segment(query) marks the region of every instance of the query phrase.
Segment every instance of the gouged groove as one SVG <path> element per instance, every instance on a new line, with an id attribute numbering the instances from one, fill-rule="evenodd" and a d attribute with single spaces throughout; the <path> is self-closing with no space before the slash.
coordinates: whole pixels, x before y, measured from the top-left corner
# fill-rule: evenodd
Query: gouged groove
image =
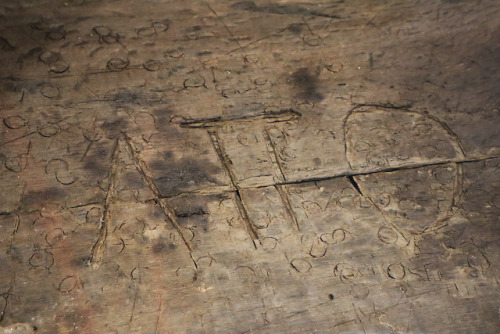
<path id="1" fill-rule="evenodd" d="M 251 238 L 255 248 L 257 249 L 256 240 L 259 240 L 258 236 L 256 232 L 253 227 L 253 224 L 250 219 L 241 197 L 240 190 L 239 186 L 238 186 L 236 177 L 232 171 L 231 164 L 227 156 L 225 151 L 220 142 L 220 139 L 216 131 L 208 131 L 210 137 L 215 150 L 225 170 L 229 176 L 232 185 L 235 190 L 235 194 L 236 204 L 239 211 L 240 215 L 244 222 L 247 231 Z"/>
<path id="2" fill-rule="evenodd" d="M 98 269 L 103 259 L 106 246 L 106 241 L 108 233 L 110 216 L 110 206 L 113 199 L 113 196 L 116 184 L 116 177 L 118 173 L 119 161 L 119 139 L 117 139 L 114 147 L 111 164 L 109 175 L 109 183 L 104 205 L 104 210 L 103 217 L 101 220 L 101 224 L 98 238 L 92 249 L 90 258 L 89 263 L 94 270 Z"/>
<path id="3" fill-rule="evenodd" d="M 278 154 L 275 143 L 273 142 L 271 137 L 267 128 L 265 128 L 263 132 L 263 134 L 266 144 L 266 146 L 270 156 L 273 168 L 273 171 L 277 180 L 281 182 L 286 182 L 287 180 L 282 168 L 281 161 Z"/>
<path id="4" fill-rule="evenodd" d="M 407 105 L 396 106 L 391 104 L 386 105 L 368 104 L 361 104 L 349 111 L 343 121 L 344 143 L 344 150 L 350 167 L 352 168 L 351 160 L 349 158 L 349 151 L 348 147 L 350 142 L 347 138 L 348 131 L 347 126 L 347 122 L 352 115 L 358 113 L 365 113 L 369 114 L 376 113 L 381 114 L 397 110 L 403 110 L 409 113 L 417 114 L 439 125 L 454 148 L 460 159 L 465 159 L 466 157 L 465 151 L 459 137 L 457 135 L 447 124 L 435 116 L 432 115 L 425 111 L 410 110 L 411 106 Z"/>
<path id="5" fill-rule="evenodd" d="M 234 189 L 238 189 L 237 183 L 237 179 L 232 169 L 231 164 L 224 149 L 221 145 L 220 143 L 220 139 L 217 132 L 215 131 L 208 131 L 211 140 L 215 150 L 222 164 L 230 179 L 231 184 Z"/>
<path id="6" fill-rule="evenodd" d="M 414 111 L 416 112 L 424 117 L 426 117 L 434 121 L 440 125 L 444 129 L 452 144 L 461 159 L 465 159 L 466 156 L 465 151 L 462 144 L 460 139 L 456 133 L 444 122 L 435 116 L 432 115 L 428 113 L 419 111 Z"/>
<path id="7" fill-rule="evenodd" d="M 250 235 L 253 244 L 256 249 L 257 247 L 256 241 L 259 240 L 258 236 L 256 232 L 253 227 L 253 224 L 250 219 L 248 215 L 248 213 L 244 205 L 240 195 L 239 191 L 236 191 L 236 204 L 238 208 L 240 214 L 244 222 L 249 235 Z"/>
<path id="8" fill-rule="evenodd" d="M 431 226 L 427 227 L 423 230 L 421 234 L 428 233 L 432 232 L 441 228 L 446 225 L 446 221 L 450 219 L 454 214 L 454 208 L 458 205 L 462 195 L 463 187 L 463 165 L 454 162 L 456 175 L 454 181 L 453 192 L 450 205 L 447 211 L 440 212 L 439 216 L 436 220 Z"/>
<path id="9" fill-rule="evenodd" d="M 296 215 L 291 205 L 290 199 L 289 198 L 288 193 L 284 185 L 277 185 L 275 186 L 279 194 L 286 211 L 290 218 L 292 222 L 292 226 L 293 226 L 295 230 L 300 231 L 300 229 Z"/>
<path id="10" fill-rule="evenodd" d="M 291 109 L 284 109 L 286 110 L 270 111 L 265 111 L 258 114 L 248 116 L 230 117 L 225 118 L 220 116 L 200 119 L 188 119 L 177 122 L 181 127 L 192 128 L 206 128 L 223 126 L 228 124 L 246 122 L 263 121 L 267 123 L 283 122 L 295 120 L 301 117 L 300 113 Z"/>
<path id="11" fill-rule="evenodd" d="M 130 137 L 124 132 L 125 141 L 126 141 L 129 153 L 133 160 L 136 168 L 143 178 L 151 191 L 152 191 L 156 199 L 163 211 L 168 220 L 177 232 L 190 253 L 192 252 L 192 249 L 184 235 L 180 226 L 177 220 L 176 214 L 173 209 L 168 206 L 167 199 L 161 198 L 159 190 L 151 177 L 147 175 L 145 171 L 146 167 L 145 163 L 139 157 Z"/>
<path id="12" fill-rule="evenodd" d="M 454 191 L 452 204 L 452 208 L 458 205 L 462 196 L 463 190 L 464 184 L 463 186 L 464 180 L 464 176 L 463 165 L 459 163 L 455 163 L 456 167 L 456 174 Z"/>

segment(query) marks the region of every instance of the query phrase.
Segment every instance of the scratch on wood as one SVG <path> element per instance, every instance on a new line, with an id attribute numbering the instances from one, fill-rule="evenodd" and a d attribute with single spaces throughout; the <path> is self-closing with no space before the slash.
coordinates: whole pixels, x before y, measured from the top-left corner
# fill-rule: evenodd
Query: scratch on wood
<path id="1" fill-rule="evenodd" d="M 237 38 L 236 39 L 234 35 L 232 32 L 223 20 L 213 8 L 208 3 L 206 4 L 209 9 L 216 17 L 221 23 L 234 41 L 235 41 L 238 46 L 239 49 L 243 48 L 242 47 L 242 46 Z"/>
<path id="2" fill-rule="evenodd" d="M 20 226 L 20 218 L 19 214 L 16 213 L 14 229 L 13 230 L 11 233 L 10 243 L 9 245 L 9 249 L 7 250 L 7 254 L 10 255 L 11 251 L 12 251 L 15 238 Z"/>
<path id="3" fill-rule="evenodd" d="M 155 325 L 155 332 L 153 333 L 158 334 L 158 332 L 159 334 L 158 329 L 160 322 L 162 310 L 162 296 L 161 294 L 159 299 L 160 299 L 158 308 L 158 312 Z"/>
<path id="4" fill-rule="evenodd" d="M 119 138 L 115 142 L 109 175 L 109 183 L 104 206 L 104 211 L 103 216 L 101 220 L 101 224 L 98 238 L 92 249 L 91 253 L 91 257 L 89 262 L 94 270 L 98 269 L 102 262 L 106 245 L 106 241 L 108 233 L 110 216 L 110 205 L 113 199 L 113 195 L 115 190 L 116 182 L 116 177 L 118 173 L 119 161 Z"/>
<path id="5" fill-rule="evenodd" d="M 267 128 L 264 128 L 263 134 L 270 157 L 272 164 L 274 173 L 276 178 L 278 182 L 286 183 L 287 182 L 279 157 L 275 143 L 273 141 Z M 286 211 L 292 221 L 292 225 L 296 231 L 300 231 L 298 221 L 295 213 L 293 209 L 286 189 L 286 185 L 274 184 L 279 194 Z"/>
<path id="6" fill-rule="evenodd" d="M 87 145 L 86 149 L 80 160 L 80 162 L 84 160 L 91 148 L 93 141 L 89 141 Z"/>
<path id="7" fill-rule="evenodd" d="M 5 317 L 6 312 L 10 301 L 15 283 L 15 274 L 12 274 L 9 288 L 7 292 L 3 293 L 0 297 L 3 297 L 5 300 L 4 306 L 0 313 L 0 322 L 2 322 Z"/>

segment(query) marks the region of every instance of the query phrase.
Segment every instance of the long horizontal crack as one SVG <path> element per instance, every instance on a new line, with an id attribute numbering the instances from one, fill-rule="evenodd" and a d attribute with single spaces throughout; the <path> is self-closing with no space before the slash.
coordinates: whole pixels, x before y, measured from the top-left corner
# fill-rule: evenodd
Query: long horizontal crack
<path id="1" fill-rule="evenodd" d="M 282 185 L 288 185 L 301 184 L 305 183 L 323 181 L 343 177 L 349 177 L 347 178 L 358 176 L 375 174 L 382 173 L 386 173 L 401 170 L 408 170 L 427 167 L 446 165 L 446 164 L 453 163 L 459 164 L 466 163 L 477 162 L 500 158 L 500 156 L 491 156 L 487 157 L 484 157 L 472 159 L 452 159 L 443 161 L 439 161 L 431 163 L 413 164 L 402 166 L 396 167 L 386 168 L 375 170 L 359 172 L 351 172 L 341 173 L 334 175 L 325 176 L 321 177 L 317 177 L 305 178 L 298 180 L 283 182 L 272 184 L 267 184 L 257 185 L 249 187 L 243 189 L 254 188 L 262 188 L 271 186 Z"/>
<path id="2" fill-rule="evenodd" d="M 267 123 L 284 122 L 298 119 L 302 116 L 300 113 L 291 109 L 283 109 L 285 110 L 271 111 L 266 111 L 253 115 L 246 116 L 226 117 L 219 116 L 210 118 L 192 119 L 183 119 L 173 123 L 176 123 L 182 127 L 191 128 L 207 128 L 225 125 L 228 123 L 251 122 L 261 120 Z"/>
<path id="3" fill-rule="evenodd" d="M 499 159 L 500 156 L 491 156 L 487 157 L 483 157 L 474 159 L 463 159 L 440 161 L 432 163 L 415 164 L 397 167 L 361 172 L 350 172 L 342 173 L 320 177 L 303 178 L 303 179 L 291 181 L 271 183 L 265 183 L 249 186 L 244 186 L 238 185 L 238 191 L 247 189 L 251 189 L 271 187 L 293 185 L 303 184 L 305 183 L 316 182 L 338 178 L 346 177 L 350 179 L 359 176 L 391 172 L 401 170 L 408 170 L 420 168 L 444 165 L 450 163 L 455 163 L 459 164 L 484 161 L 494 159 Z M 224 193 L 232 193 L 236 191 L 235 189 L 219 189 L 213 190 L 208 188 L 206 189 L 200 189 L 182 193 L 173 197 L 167 198 L 170 199 L 190 194 L 199 194 L 206 195 Z"/>

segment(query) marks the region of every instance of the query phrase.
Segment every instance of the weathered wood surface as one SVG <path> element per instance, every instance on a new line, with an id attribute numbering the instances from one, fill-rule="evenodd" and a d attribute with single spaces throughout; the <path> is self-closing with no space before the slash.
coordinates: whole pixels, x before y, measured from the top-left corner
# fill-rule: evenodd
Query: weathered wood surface
<path id="1" fill-rule="evenodd" d="M 499 104 L 500 7 L 498 1 L 242 1 L 42 1 L 20 0 L 0 3 L 0 189 L 0 325 L 4 332 L 45 333 L 264 333 L 289 332 L 378 333 L 495 333 L 500 331 L 499 265 L 500 257 L 500 121 Z"/>

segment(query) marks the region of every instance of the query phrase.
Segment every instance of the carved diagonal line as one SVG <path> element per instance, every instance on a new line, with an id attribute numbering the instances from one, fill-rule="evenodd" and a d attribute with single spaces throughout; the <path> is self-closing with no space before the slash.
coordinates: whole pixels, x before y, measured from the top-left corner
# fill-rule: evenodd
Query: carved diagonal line
<path id="1" fill-rule="evenodd" d="M 275 144 L 272 139 L 270 134 L 267 128 L 264 128 L 263 135 L 264 136 L 267 148 L 272 164 L 275 177 L 277 182 L 286 182 L 287 180 L 281 164 L 281 161 Z M 283 205 L 290 219 L 295 230 L 299 231 L 300 230 L 297 218 L 290 201 L 286 185 L 275 184 L 274 185 L 280 196 Z"/>
<path id="2" fill-rule="evenodd" d="M 289 198 L 288 192 L 285 185 L 274 185 L 277 190 L 279 194 L 285 209 L 285 210 L 289 216 L 292 222 L 292 226 L 293 226 L 295 230 L 300 231 L 300 227 L 299 226 L 297 217 L 292 207 L 291 202 Z"/>
<path id="3" fill-rule="evenodd" d="M 263 134 L 266 144 L 267 150 L 269 154 L 271 161 L 273 169 L 274 174 L 277 182 L 287 182 L 286 177 L 283 171 L 280 158 L 275 145 L 273 141 L 267 128 L 264 128 Z"/>
<path id="4" fill-rule="evenodd" d="M 232 185 L 235 190 L 235 198 L 237 207 L 239 211 L 240 215 L 243 220 L 248 233 L 251 238 L 255 248 L 257 248 L 256 241 L 259 239 L 257 234 L 250 219 L 246 208 L 243 202 L 241 197 L 240 188 L 238 185 L 236 177 L 232 169 L 231 164 L 228 158 L 223 146 L 221 144 L 220 139 L 216 131 L 208 131 L 212 142 L 216 152 L 225 170 L 229 176 Z"/>
<path id="5" fill-rule="evenodd" d="M 162 209 L 167 219 L 178 233 L 189 252 L 191 255 L 192 249 L 187 240 L 183 234 L 179 223 L 176 215 L 173 209 L 168 206 L 167 200 L 161 197 L 160 192 L 153 180 L 146 172 L 146 166 L 144 162 L 139 157 L 130 137 L 125 133 L 124 134 L 125 140 L 127 144 L 128 151 L 134 162 L 136 168 L 143 178 L 154 195 L 156 200 Z"/>

